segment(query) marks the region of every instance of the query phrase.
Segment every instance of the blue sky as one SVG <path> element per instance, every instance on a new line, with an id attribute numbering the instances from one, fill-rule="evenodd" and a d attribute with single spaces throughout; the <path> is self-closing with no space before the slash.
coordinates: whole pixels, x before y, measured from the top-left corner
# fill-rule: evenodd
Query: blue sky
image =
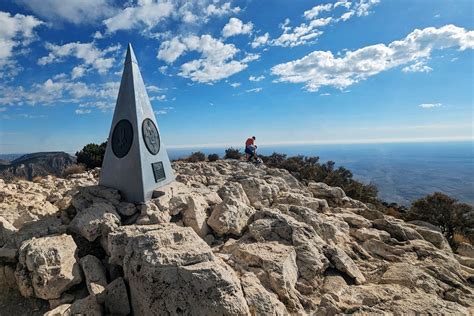
<path id="1" fill-rule="evenodd" d="M 249 135 L 256 135 L 259 144 L 312 143 L 359 143 L 438 140 L 473 140 L 474 3 L 469 0 L 423 0 L 279 1 L 182 0 L 134 1 L 83 0 L 80 4 L 62 0 L 18 0 L 1 2 L 0 8 L 0 153 L 59 150 L 73 152 L 90 142 L 102 142 L 107 137 L 116 100 L 127 42 L 132 42 L 157 118 L 163 139 L 169 147 L 224 145 L 242 144 Z"/>

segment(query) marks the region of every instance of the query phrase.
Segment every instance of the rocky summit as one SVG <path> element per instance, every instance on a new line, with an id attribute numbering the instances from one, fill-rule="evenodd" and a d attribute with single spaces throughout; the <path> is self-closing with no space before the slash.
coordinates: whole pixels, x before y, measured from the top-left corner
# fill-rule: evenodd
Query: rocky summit
<path id="1" fill-rule="evenodd" d="M 408 223 L 383 214 L 373 207 L 347 197 L 342 189 L 319 183 L 302 184 L 287 171 L 230 160 L 212 162 L 192 163 L 173 162 L 177 178 L 175 182 L 154 192 L 153 199 L 145 204 L 125 203 L 117 190 L 98 186 L 98 169 L 64 179 L 48 176 L 34 182 L 19 180 L 0 184 L 0 313 L 34 315 L 179 315 L 278 315 L 299 314 L 323 315 L 343 313 L 430 314 L 474 314 L 474 249 L 465 243 L 455 255 L 438 228 L 423 222 Z"/>

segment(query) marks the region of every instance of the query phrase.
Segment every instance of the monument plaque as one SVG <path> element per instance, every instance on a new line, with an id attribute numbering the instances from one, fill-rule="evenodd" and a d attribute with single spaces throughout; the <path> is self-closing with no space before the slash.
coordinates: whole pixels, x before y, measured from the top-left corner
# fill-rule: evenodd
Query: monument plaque
<path id="1" fill-rule="evenodd" d="M 174 180 L 174 174 L 164 145 L 161 138 L 157 122 L 149 100 L 133 49 L 129 43 L 118 96 L 108 140 L 106 151 L 100 177 L 99 184 L 118 189 L 125 200 L 131 202 L 144 202 L 150 199 L 154 190 L 159 187 L 169 183 Z"/>

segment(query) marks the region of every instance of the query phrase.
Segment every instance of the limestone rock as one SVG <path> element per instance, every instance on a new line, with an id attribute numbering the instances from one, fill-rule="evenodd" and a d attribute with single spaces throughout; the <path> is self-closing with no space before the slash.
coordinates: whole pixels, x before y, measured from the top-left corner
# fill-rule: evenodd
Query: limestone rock
<path id="1" fill-rule="evenodd" d="M 4 217 L 0 216 L 0 247 L 2 247 L 18 230 L 11 223 L 7 221 Z"/>
<path id="2" fill-rule="evenodd" d="M 88 255 L 80 259 L 80 264 L 84 273 L 85 278 L 88 291 L 92 295 L 100 295 L 104 291 L 107 284 L 106 272 L 104 267 L 98 258 L 92 255 Z"/>
<path id="3" fill-rule="evenodd" d="M 337 247 L 328 247 L 326 250 L 327 255 L 332 264 L 340 271 L 345 273 L 349 276 L 355 279 L 356 284 L 362 284 L 366 282 L 364 275 L 360 271 L 357 266 L 353 261 L 344 251 Z"/>
<path id="4" fill-rule="evenodd" d="M 136 207 L 133 203 L 124 202 L 120 202 L 118 206 L 117 207 L 117 211 L 120 215 L 127 216 L 131 216 L 133 215 L 138 211 Z"/>
<path id="5" fill-rule="evenodd" d="M 204 197 L 194 194 L 187 197 L 187 207 L 183 215 L 183 219 L 184 225 L 190 227 L 203 239 L 208 233 L 209 229 L 207 223 L 207 210 L 209 206 L 206 201 Z"/>
<path id="6" fill-rule="evenodd" d="M 261 179 L 253 177 L 246 177 L 238 180 L 242 186 L 249 200 L 251 205 L 257 209 L 262 209 L 263 207 L 267 207 L 271 205 L 277 196 L 279 192 L 278 186 L 271 184 L 269 184 L 265 181 Z"/>
<path id="7" fill-rule="evenodd" d="M 166 211 L 161 209 L 152 201 L 147 201 L 147 202 L 139 205 L 138 208 L 140 211 L 140 215 L 136 221 L 137 224 L 142 225 L 149 225 L 156 224 L 165 223 L 169 222 L 171 218 L 170 214 Z"/>
<path id="8" fill-rule="evenodd" d="M 130 312 L 130 307 L 129 300 L 125 283 L 123 278 L 119 277 L 113 281 L 107 286 L 105 296 L 105 311 L 110 314 L 117 315 L 128 315 Z"/>
<path id="9" fill-rule="evenodd" d="M 69 226 L 71 230 L 79 234 L 90 241 L 94 241 L 97 237 L 106 235 L 112 231 L 120 225 L 120 217 L 116 212 L 114 206 L 108 203 L 99 202 L 91 205 L 90 207 L 86 208 L 77 214 L 72 221 Z"/>
<path id="10" fill-rule="evenodd" d="M 79 265 L 76 260 L 76 252 L 77 248 L 72 237 L 65 235 L 59 235 L 57 236 L 45 237 L 29 240 L 23 243 L 19 251 L 19 263 L 16 270 L 15 275 L 21 294 L 26 297 L 38 297 L 46 300 L 59 298 L 62 293 L 74 285 L 80 283 L 82 279 Z"/>
<path id="11" fill-rule="evenodd" d="M 265 289 L 257 277 L 252 273 L 245 273 L 241 278 L 242 287 L 244 292 L 245 298 L 249 307 L 250 313 L 253 315 L 287 315 L 288 312 L 284 304 L 283 304 L 278 300 L 278 296 L 274 293 Z"/>
<path id="12" fill-rule="evenodd" d="M 241 288 L 240 283 L 232 269 L 215 257 L 207 244 L 199 238 L 191 228 L 181 227 L 171 224 L 132 238 L 127 247 L 124 262 L 125 277 L 129 280 L 132 310 L 139 315 L 148 315 L 184 313 L 192 315 L 213 314 L 222 314 L 245 315 L 249 313 Z"/>
<path id="13" fill-rule="evenodd" d="M 474 258 L 474 246 L 471 245 L 466 243 L 460 243 L 460 244 L 456 250 L 458 254 L 465 257 Z"/>
<path id="14" fill-rule="evenodd" d="M 71 304 L 62 304 L 44 314 L 44 316 L 71 316 L 71 310 L 70 312 Z"/>
<path id="15" fill-rule="evenodd" d="M 78 300 L 75 301 L 70 307 L 70 311 L 71 315 L 78 315 L 97 316 L 101 316 L 104 314 L 103 311 L 103 307 L 97 302 L 97 298 L 93 295 L 90 295 L 85 298 Z"/>
<path id="16" fill-rule="evenodd" d="M 247 226 L 250 218 L 255 213 L 255 209 L 245 204 L 241 200 L 232 197 L 228 197 L 221 203 L 214 207 L 212 213 L 207 222 L 210 227 L 219 235 L 231 234 L 239 236 Z"/>
<path id="17" fill-rule="evenodd" d="M 308 189 L 313 193 L 314 197 L 326 200 L 333 205 L 338 205 L 342 204 L 342 201 L 346 196 L 345 192 L 341 188 L 337 187 L 331 187 L 324 183 L 309 182 L 308 185 Z"/>

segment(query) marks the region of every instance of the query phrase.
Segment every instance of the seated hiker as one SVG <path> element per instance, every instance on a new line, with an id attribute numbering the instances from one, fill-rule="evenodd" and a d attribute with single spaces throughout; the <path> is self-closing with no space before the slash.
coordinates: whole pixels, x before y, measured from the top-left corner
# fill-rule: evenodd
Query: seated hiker
<path id="1" fill-rule="evenodd" d="M 245 150 L 246 156 L 247 161 L 251 161 L 252 159 L 256 160 L 257 159 L 256 155 L 256 151 L 257 147 L 255 144 L 256 137 L 254 135 L 246 140 L 245 146 Z"/>

